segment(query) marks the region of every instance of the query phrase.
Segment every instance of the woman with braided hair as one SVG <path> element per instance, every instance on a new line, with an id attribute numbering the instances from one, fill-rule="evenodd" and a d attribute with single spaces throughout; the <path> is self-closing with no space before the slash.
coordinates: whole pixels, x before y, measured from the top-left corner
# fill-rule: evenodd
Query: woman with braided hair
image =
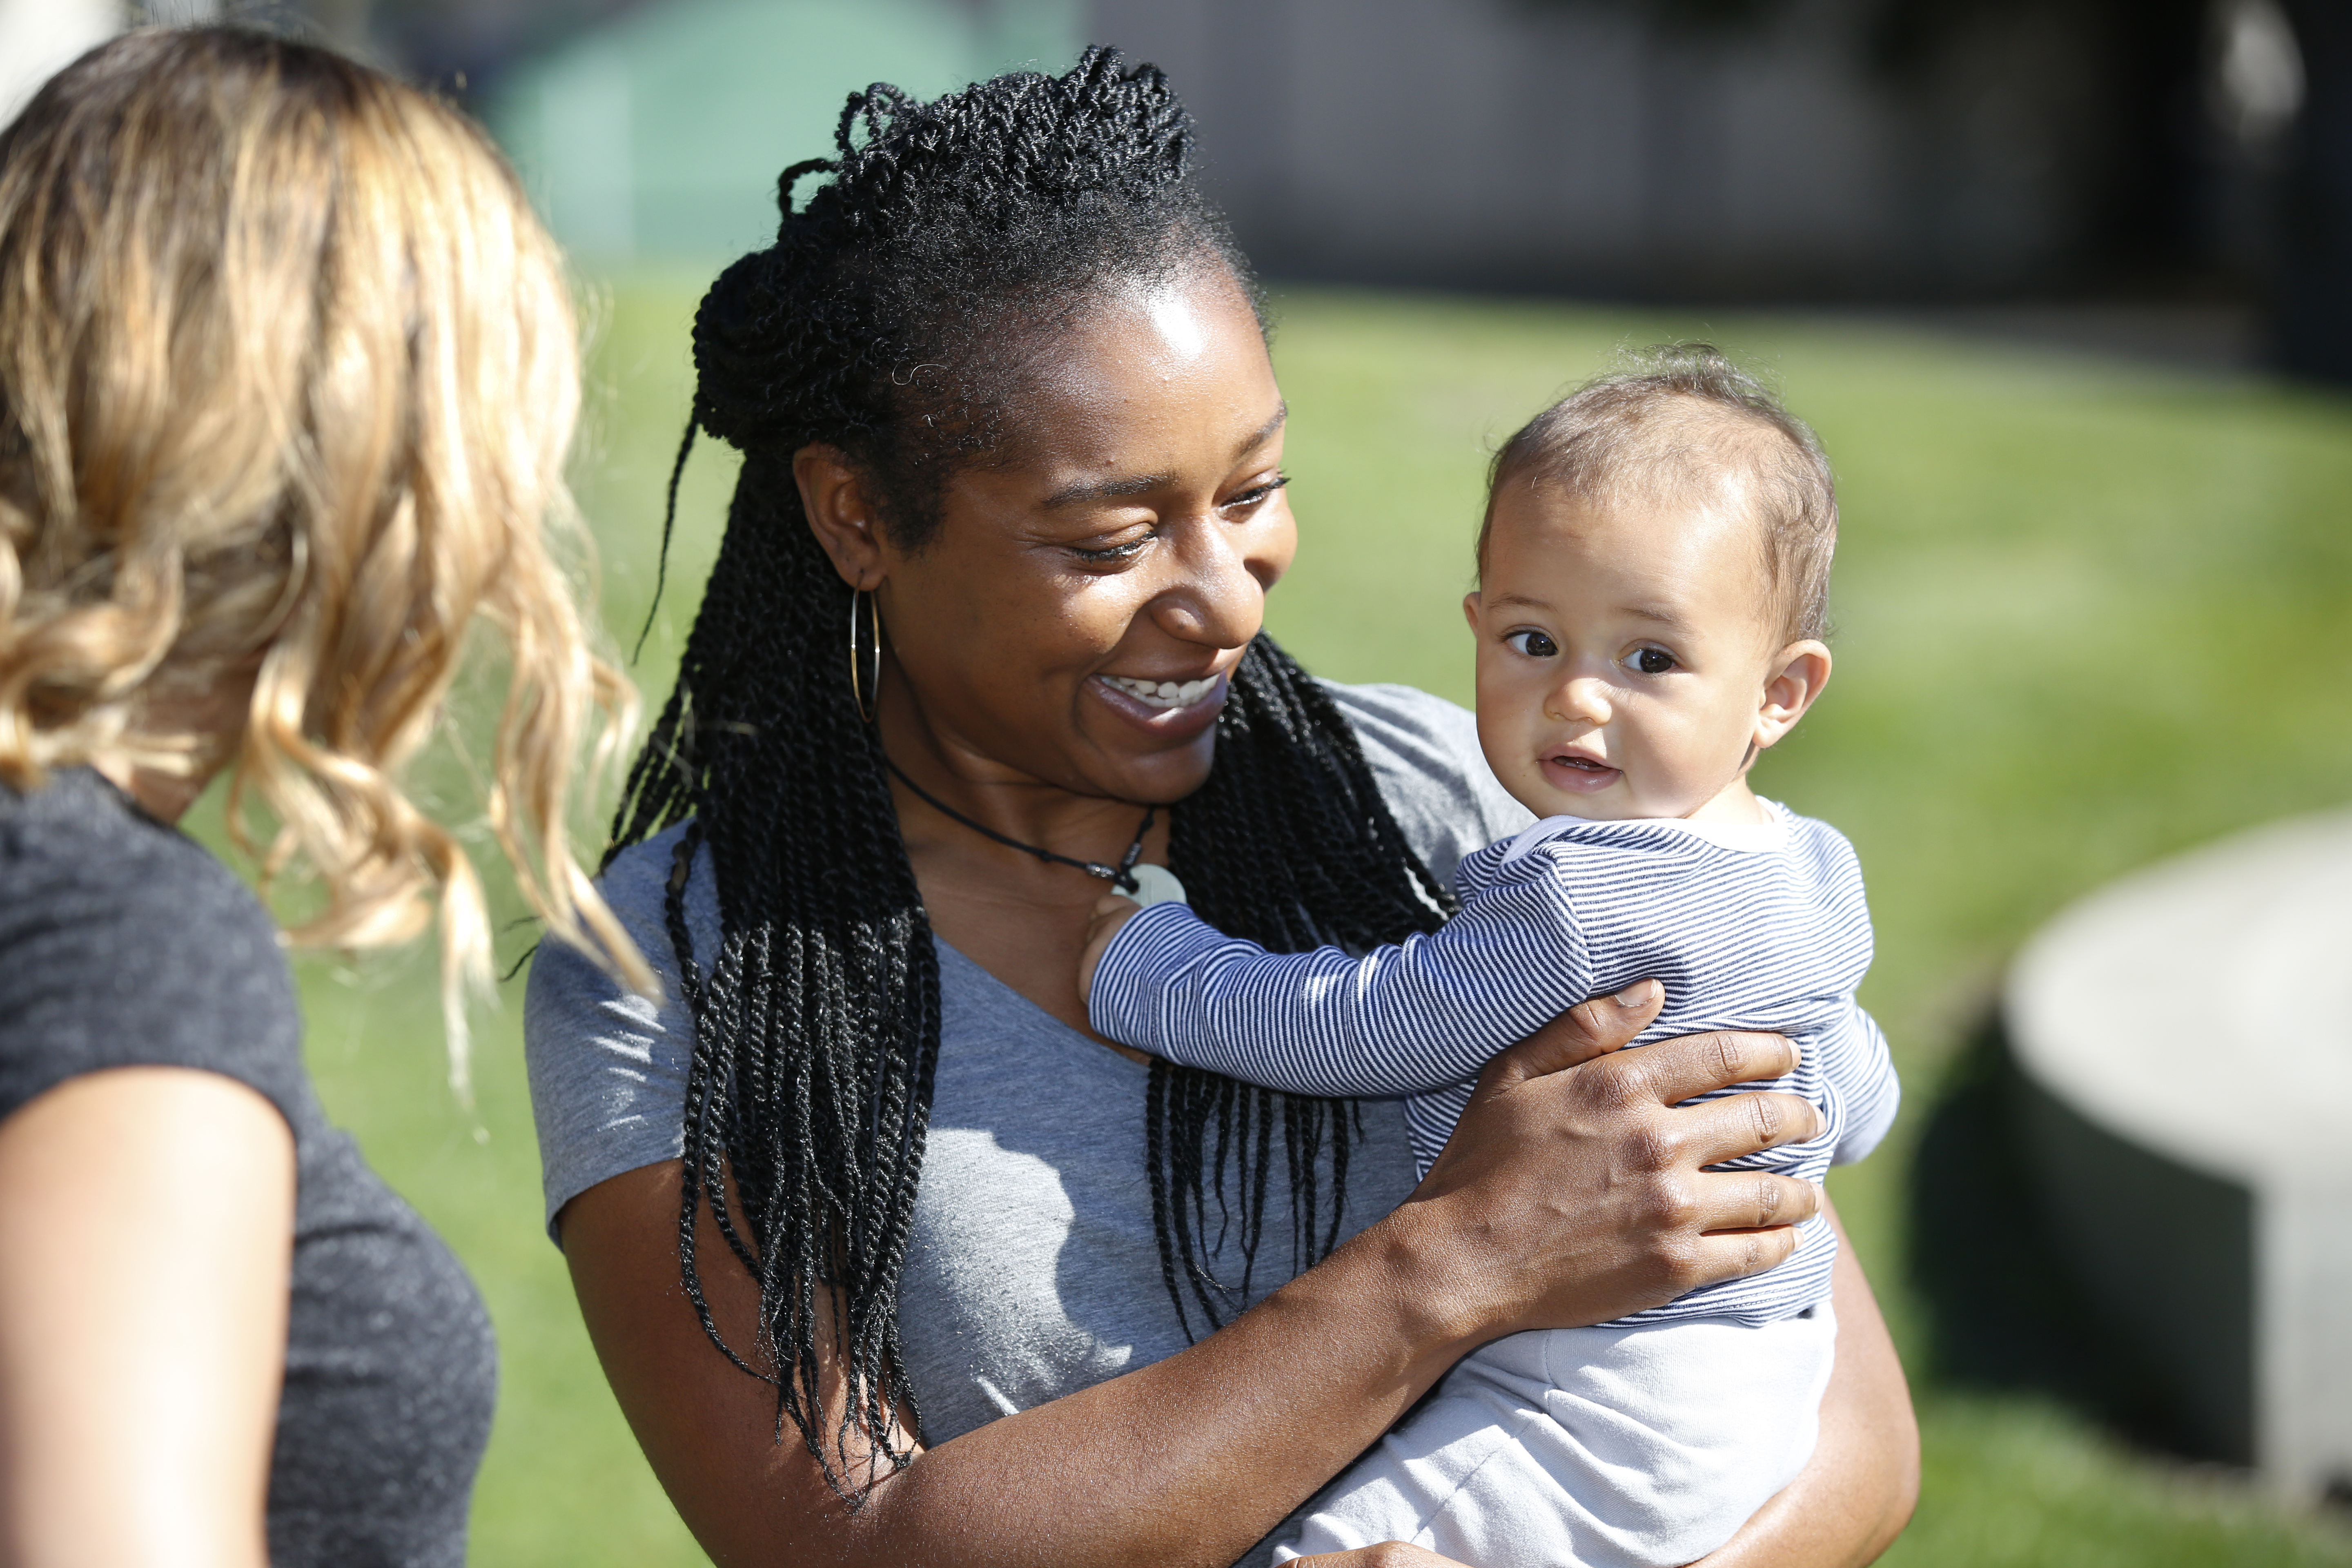
<path id="1" fill-rule="evenodd" d="M 1089 913 L 1105 885 L 1183 892 L 1216 925 L 1280 949 L 1391 942 L 1444 920 L 1454 859 L 1525 820 L 1483 769 L 1467 713 L 1416 692 L 1315 682 L 1261 634 L 1262 605 L 1296 542 L 1279 465 L 1285 416 L 1244 263 L 1187 174 L 1187 123 L 1160 73 L 1091 49 L 1067 76 L 1007 75 L 924 104 L 878 85 L 850 99 L 832 159 L 784 172 L 776 242 L 730 267 L 698 312 L 693 425 L 744 454 L 722 545 L 667 706 L 632 775 L 601 888 L 664 982 L 642 997 L 560 942 L 539 954 L 526 1017 L 549 1211 L 608 1377 L 662 1481 L 714 1560 L 731 1563 L 1112 1564 L 1263 1563 L 1271 1533 L 1476 1344 L 1521 1329 L 1594 1323 L 1779 1261 L 1821 1200 L 1810 1184 L 1701 1169 L 1811 1131 L 1805 1102 L 1757 1093 L 1683 1108 L 1692 1095 L 1782 1071 L 1790 1048 L 1773 1036 L 1703 1037 L 1610 1056 L 1656 1013 L 1654 984 L 1586 1004 L 1496 1063 L 1442 1159 L 1416 1189 L 1397 1105 L 1305 1100 L 1141 1059 L 1090 1034 L 1076 971 Z M 1906 1516 L 1916 1453 L 1900 1373 L 1857 1268 L 1838 1277 L 1839 1357 L 1814 1463 L 1716 1562 L 1866 1562 Z M 1393 1544 L 1328 1561 L 1436 1563 Z"/>

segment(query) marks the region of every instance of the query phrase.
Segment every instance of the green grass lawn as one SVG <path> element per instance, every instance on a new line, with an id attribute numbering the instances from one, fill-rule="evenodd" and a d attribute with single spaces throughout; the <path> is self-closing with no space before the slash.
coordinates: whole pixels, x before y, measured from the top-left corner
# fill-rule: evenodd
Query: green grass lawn
<path id="1" fill-rule="evenodd" d="M 1845 524 L 1835 594 L 1837 680 L 1821 709 L 1759 770 L 1763 789 L 1846 830 L 1871 877 L 1880 955 L 1864 995 L 1892 1035 L 1910 1092 L 1904 1124 L 1885 1151 L 1832 1183 L 1915 1370 L 1923 1342 L 1901 1263 L 1936 1237 L 1903 1236 L 1901 1194 L 1911 1140 L 1957 1043 L 1989 1008 L 2005 957 L 2052 911 L 2120 871 L 2241 826 L 2352 799 L 2352 404 L 2257 381 L 2198 376 L 1793 318 L 1643 316 L 1559 307 L 1318 292 L 1283 296 L 1276 359 L 1292 410 L 1290 462 L 1304 545 L 1272 608 L 1273 629 L 1314 669 L 1340 679 L 1401 680 L 1466 699 L 1469 650 L 1458 615 L 1486 453 L 1525 417 L 1622 344 L 1704 333 L 1769 371 L 1822 434 L 1840 472 Z M 478 1119 L 459 1112 L 445 1089 L 428 968 L 415 958 L 304 966 L 313 1062 L 331 1108 L 474 1268 L 500 1331 L 506 1384 L 475 1517 L 480 1563 L 647 1564 L 700 1562 L 639 1458 L 586 1348 L 558 1256 L 543 1238 L 518 1035 L 519 985 L 478 1031 Z M 1939 1390 L 1921 1378 L 1927 1479 L 1916 1522 L 1886 1561 L 1911 1568 L 2011 1565 L 2352 1563 L 2352 1531 L 2267 1509 L 2234 1480 L 2131 1454 L 2049 1406 Z M 686 412 L 693 278 L 638 277 L 600 295 L 595 409 L 580 490 L 605 552 L 605 607 L 617 637 L 632 640 L 650 598 L 661 487 Z M 715 545 L 731 463 L 706 445 L 685 486 L 668 596 L 637 674 L 656 704 Z"/>

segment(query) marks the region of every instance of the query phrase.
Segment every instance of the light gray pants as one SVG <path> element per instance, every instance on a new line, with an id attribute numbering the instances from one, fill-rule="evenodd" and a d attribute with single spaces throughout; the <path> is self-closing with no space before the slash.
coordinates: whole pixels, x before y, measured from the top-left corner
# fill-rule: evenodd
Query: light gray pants
<path id="1" fill-rule="evenodd" d="M 1357 1461 L 1296 1539 L 1276 1550 L 1276 1562 L 1391 1541 L 1408 1542 L 1478 1568 L 1680 1568 L 1717 1548 L 1801 1469 L 1815 1445 L 1821 1400 L 1832 1365 L 1835 1321 L 1826 1300 L 1801 1316 L 1754 1328 L 1717 1318 L 1533 1332 L 1495 1342 L 1457 1364 L 1431 1400 Z"/>

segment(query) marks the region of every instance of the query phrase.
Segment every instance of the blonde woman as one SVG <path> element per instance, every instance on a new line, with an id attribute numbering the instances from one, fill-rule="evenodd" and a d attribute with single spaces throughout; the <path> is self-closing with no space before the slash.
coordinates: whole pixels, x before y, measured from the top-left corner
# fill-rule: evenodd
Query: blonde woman
<path id="1" fill-rule="evenodd" d="M 129 35 L 56 77 L 0 140 L 0 1564 L 457 1564 L 494 1396 L 495 1352 L 483 1307 L 457 1261 L 325 1122 L 300 1064 L 298 1016 L 278 929 L 247 885 L 171 825 L 213 777 L 228 773 L 234 816 L 276 878 L 307 867 L 317 887 L 292 942 L 360 948 L 407 940 L 438 917 L 454 1046 L 462 1065 L 462 994 L 488 962 L 481 894 L 458 842 L 402 795 L 396 770 L 430 733 L 474 622 L 503 633 L 511 675 L 486 799 L 488 818 L 549 927 L 647 980 L 565 847 L 565 786 L 583 739 L 630 717 L 626 686 L 591 654 L 543 524 L 564 514 L 561 470 L 578 398 L 575 331 L 557 257 L 486 138 L 451 109 L 330 53 L 232 29 Z"/>

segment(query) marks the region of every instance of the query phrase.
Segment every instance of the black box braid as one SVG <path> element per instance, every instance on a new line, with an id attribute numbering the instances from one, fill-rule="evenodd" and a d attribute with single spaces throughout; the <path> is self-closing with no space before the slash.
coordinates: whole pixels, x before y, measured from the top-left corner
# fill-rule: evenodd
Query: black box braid
<path id="1" fill-rule="evenodd" d="M 1220 219 L 1186 174 L 1189 125 L 1160 71 L 1091 47 L 1067 76 L 1013 73 L 921 104 L 882 84 L 849 98 L 831 159 L 784 172 L 777 241 L 728 268 L 701 304 L 694 330 L 698 385 L 692 423 L 745 453 L 720 551 L 666 708 L 630 773 L 610 855 L 683 820 L 666 910 L 695 1036 L 686 1100 L 679 1241 L 684 1284 L 708 1333 L 749 1373 L 711 1321 L 699 1280 L 695 1221 L 704 1211 L 761 1290 L 759 1348 L 773 1356 L 780 1409 L 835 1489 L 850 1499 L 908 1457 L 891 1418 L 919 1411 L 899 1352 L 896 1308 L 940 1042 L 939 960 L 896 819 L 877 733 L 852 697 L 841 637 L 849 595 L 807 527 L 790 463 L 809 442 L 836 445 L 877 479 L 886 528 L 908 549 L 936 526 L 938 489 L 955 464 L 1018 438 L 1004 408 L 1011 375 L 998 343 L 1066 318 L 1114 281 L 1159 279 L 1210 261 L 1250 279 Z M 1279 950 L 1385 942 L 1438 925 L 1451 900 L 1403 841 L 1347 723 L 1326 692 L 1262 636 L 1234 677 L 1208 783 L 1172 813 L 1172 864 L 1206 919 Z M 1298 1268 L 1336 1245 L 1357 1121 L 1350 1103 L 1281 1095 L 1162 1062 L 1148 1079 L 1146 1156 L 1165 1283 L 1187 1336 L 1194 1304 L 1213 1329 L 1247 1293 L 1280 1140 Z M 688 879 L 704 846 L 715 873 L 722 937 L 717 954 L 696 955 L 683 917 Z M 819 1329 L 828 1298 L 847 1405 L 835 1431 L 821 1431 Z M 1240 1281 L 1219 1281 L 1206 1265 L 1230 1227 L 1244 1262 Z M 809 174 L 831 175 L 797 211 L 792 191 Z"/>

